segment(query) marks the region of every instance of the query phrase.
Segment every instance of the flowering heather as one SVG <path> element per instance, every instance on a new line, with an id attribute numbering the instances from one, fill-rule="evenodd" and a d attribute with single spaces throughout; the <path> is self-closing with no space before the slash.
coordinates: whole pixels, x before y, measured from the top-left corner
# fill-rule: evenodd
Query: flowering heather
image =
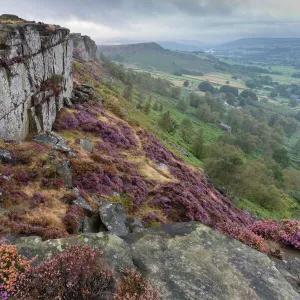
<path id="1" fill-rule="evenodd" d="M 15 246 L 3 244 L 0 247 L 0 266 L 1 264 L 0 273 L 0 296 L 2 296 L 2 299 L 8 299 L 8 297 L 14 295 L 15 286 L 19 279 L 21 273 L 26 271 L 30 265 L 31 261 L 23 256 L 18 254 Z"/>
<path id="2" fill-rule="evenodd" d="M 50 259 L 44 261 L 37 266 L 29 268 L 20 276 L 15 295 L 17 299 L 31 300 L 42 299 L 64 299 L 93 300 L 100 299 L 107 300 L 112 299 L 115 283 L 112 271 L 107 268 L 101 258 L 102 252 L 93 249 L 90 245 L 83 245 L 70 248 Z"/>
<path id="3" fill-rule="evenodd" d="M 248 246 L 262 252 L 266 252 L 266 244 L 264 238 L 256 234 L 252 231 L 249 229 L 245 227 L 240 227 L 235 224 L 229 223 L 225 223 L 221 224 L 221 223 L 217 225 L 215 229 L 232 237 L 242 242 Z"/>
<path id="4" fill-rule="evenodd" d="M 68 233 L 73 234 L 77 234 L 79 233 L 80 225 L 79 219 L 84 216 L 84 209 L 77 205 L 71 205 L 64 217 L 63 222 L 64 220 L 64 224 Z"/>
<path id="5" fill-rule="evenodd" d="M 160 298 L 158 291 L 151 286 L 142 276 L 140 273 L 133 269 L 131 270 L 125 269 L 121 269 L 121 277 L 119 282 L 117 286 L 116 292 L 113 300 L 159 300 Z"/>
<path id="6" fill-rule="evenodd" d="M 300 249 L 300 221 L 286 219 L 281 221 L 275 220 L 264 220 L 255 222 L 251 227 L 250 225 L 250 230 L 266 239 L 272 240 L 286 245 L 291 246 L 297 249 Z"/>
<path id="7" fill-rule="evenodd" d="M 70 236 L 69 235 L 65 230 L 57 228 L 51 227 L 44 227 L 31 225 L 23 223 L 19 221 L 11 221 L 10 223 L 9 221 L 9 226 L 12 232 L 12 233 L 16 234 L 35 235 L 39 236 L 44 240 L 61 238 L 66 237 Z"/>
<path id="8" fill-rule="evenodd" d="M 128 149 L 132 148 L 137 147 L 137 142 L 134 133 L 133 129 L 123 122 L 119 122 L 115 125 L 99 120 L 100 114 L 101 116 L 102 106 L 95 102 L 96 103 L 87 103 L 83 105 L 78 105 L 74 106 L 76 111 L 72 114 L 64 111 L 60 113 L 58 117 L 54 127 L 56 130 L 73 129 L 75 128 L 98 135 L 103 141 L 110 143 L 119 148 Z"/>

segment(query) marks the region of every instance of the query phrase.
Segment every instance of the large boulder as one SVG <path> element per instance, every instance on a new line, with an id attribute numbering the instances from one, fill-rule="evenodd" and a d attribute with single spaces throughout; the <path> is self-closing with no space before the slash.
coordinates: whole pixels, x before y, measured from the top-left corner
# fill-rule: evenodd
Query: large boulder
<path id="1" fill-rule="evenodd" d="M 284 278 L 271 261 L 265 254 L 258 252 L 234 239 L 217 232 L 199 223 L 189 223 L 171 224 L 151 228 L 139 233 L 133 233 L 121 238 L 114 234 L 107 232 L 92 234 L 84 234 L 62 239 L 43 241 L 39 237 L 20 238 L 15 242 L 20 253 L 31 258 L 38 254 L 37 262 L 54 255 L 73 245 L 89 244 L 103 252 L 104 261 L 118 274 L 121 267 L 130 268 L 136 267 L 159 291 L 162 300 L 275 300 L 300 300 L 300 296 Z"/>
<path id="2" fill-rule="evenodd" d="M 90 234 L 84 234 L 67 238 L 43 241 L 38 237 L 19 238 L 15 243 L 20 253 L 30 258 L 37 256 L 37 260 L 34 262 L 38 263 L 59 253 L 69 247 L 84 244 L 90 244 L 96 249 L 100 249 L 103 253 L 103 257 L 108 266 L 113 270 L 118 273 L 121 268 L 132 268 L 134 267 L 128 245 L 120 238 L 113 234 L 105 232 Z"/>
<path id="3" fill-rule="evenodd" d="M 125 239 L 131 246 L 133 259 L 137 267 L 152 283 L 159 290 L 162 300 L 197 300 L 201 299 L 220 300 L 236 300 L 241 299 L 246 300 L 263 299 L 267 300 L 276 299 L 295 300 L 300 298 L 299 294 L 297 294 L 276 268 L 273 263 L 265 254 L 258 252 L 234 239 L 219 233 L 199 223 L 183 223 L 179 224 L 165 225 L 161 227 L 154 227 L 146 232 L 131 234 Z"/>

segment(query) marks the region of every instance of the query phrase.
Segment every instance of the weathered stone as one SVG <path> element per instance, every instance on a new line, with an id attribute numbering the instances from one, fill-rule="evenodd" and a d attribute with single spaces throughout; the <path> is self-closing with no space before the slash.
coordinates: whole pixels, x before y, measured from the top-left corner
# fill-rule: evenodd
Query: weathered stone
<path id="1" fill-rule="evenodd" d="M 21 140 L 25 138 L 32 128 L 29 108 L 36 107 L 35 114 L 40 120 L 40 124 L 43 131 L 51 130 L 57 110 L 56 102 L 65 97 L 70 97 L 72 92 L 73 85 L 72 74 L 72 62 L 73 42 L 67 39 L 70 30 L 63 28 L 56 28 L 49 31 L 46 24 L 22 23 L 17 24 L 11 24 L 11 30 L 5 30 L 5 27 L 0 26 L 0 31 L 5 48 L 1 52 L 1 58 L 10 62 L 17 57 L 17 62 L 10 63 L 9 67 L 0 66 L 0 139 L 6 139 Z M 62 88 L 60 94 L 54 97 L 53 91 L 44 98 L 44 92 L 41 92 L 41 85 L 51 79 L 54 75 L 62 76 Z M 45 93 L 50 93 L 49 90 Z"/>
<path id="2" fill-rule="evenodd" d="M 57 173 L 61 176 L 64 182 L 65 187 L 70 189 L 73 188 L 72 177 L 72 170 L 70 166 L 70 161 L 68 160 L 64 160 L 57 163 L 56 164 L 56 169 Z"/>
<path id="3" fill-rule="evenodd" d="M 92 141 L 86 138 L 81 138 L 80 140 L 79 138 L 79 143 L 83 150 L 88 151 L 86 152 L 91 152 L 93 150 L 93 146 Z"/>
<path id="4" fill-rule="evenodd" d="M 258 300 L 299 300 L 300 297 L 275 267 L 273 262 L 264 254 L 250 248 L 234 239 L 217 232 L 199 223 L 190 223 L 170 224 L 148 229 L 140 233 L 129 234 L 122 239 L 111 233 L 83 234 L 64 239 L 50 240 L 43 242 L 39 237 L 20 238 L 14 241 L 20 253 L 30 258 L 38 255 L 37 263 L 56 254 L 73 245 L 89 244 L 103 252 L 104 261 L 117 273 L 122 267 L 129 268 L 136 267 L 159 291 L 161 299 L 168 300 Z"/>
<path id="5" fill-rule="evenodd" d="M 32 97 L 33 101 L 33 105 L 36 106 L 42 103 L 45 97 L 45 92 L 43 91 L 41 92 L 40 92 L 36 94 Z"/>
<path id="6" fill-rule="evenodd" d="M 80 197 L 77 198 L 77 199 L 73 201 L 73 204 L 77 205 L 81 207 L 86 211 L 92 213 L 96 211 L 87 203 L 87 202 L 84 198 Z"/>
<path id="7" fill-rule="evenodd" d="M 4 148 L 0 147 L 0 161 L 4 162 L 8 162 L 12 161 L 13 155 L 12 157 L 12 153 L 8 150 Z"/>
<path id="8" fill-rule="evenodd" d="M 73 56 L 75 60 L 84 61 L 91 61 L 96 60 L 96 54 L 97 48 L 96 44 L 91 38 L 87 36 L 83 36 L 82 37 L 80 33 L 74 33 L 70 35 L 70 39 L 72 39 L 74 47 L 73 48 Z"/>
<path id="9" fill-rule="evenodd" d="M 90 97 L 89 95 L 78 90 L 75 90 L 75 96 L 79 98 L 80 99 L 82 100 L 80 101 L 87 101 L 91 98 Z"/>
<path id="10" fill-rule="evenodd" d="M 72 108 L 73 105 L 71 99 L 69 97 L 65 97 L 63 98 L 64 104 L 65 106 L 69 108 Z"/>
<path id="11" fill-rule="evenodd" d="M 50 133 L 42 133 L 40 134 L 39 134 L 34 137 L 34 141 L 35 141 L 42 144 L 46 144 L 50 145 L 55 146 L 59 141 L 58 137 L 54 134 Z"/>
<path id="12" fill-rule="evenodd" d="M 144 227 L 142 223 L 142 220 L 138 218 L 127 218 L 126 223 L 126 224 L 128 228 L 130 233 L 141 232 L 144 230 Z"/>
<path id="13" fill-rule="evenodd" d="M 127 218 L 126 214 L 125 209 L 122 203 L 116 202 L 112 202 L 106 199 L 102 198 L 101 198 L 99 202 L 99 210 L 100 218 L 104 225 L 106 226 L 107 230 L 119 236 L 122 236 L 128 234 L 128 229 L 126 225 L 126 218 Z"/>
<path id="14" fill-rule="evenodd" d="M 37 259 L 34 263 L 38 263 L 47 258 L 49 258 L 58 253 L 71 246 L 85 244 L 90 244 L 96 249 L 100 249 L 103 253 L 103 257 L 108 266 L 117 273 L 122 267 L 127 268 L 133 268 L 134 266 L 131 257 L 130 249 L 123 240 L 114 234 L 106 232 L 107 233 L 84 234 L 63 239 L 50 240 L 43 242 L 40 237 L 19 238 L 15 243 L 17 246 L 19 253 L 31 258 L 38 255 Z"/>
<path id="15" fill-rule="evenodd" d="M 197 300 L 201 299 L 220 300 L 239 300 L 280 299 L 299 300 L 300 296 L 293 289 L 276 268 L 271 260 L 264 254 L 250 248 L 236 240 L 215 231 L 199 223 L 180 223 L 154 227 L 141 233 L 130 234 L 124 239 L 131 245 L 133 260 L 138 269 L 146 276 L 159 291 L 162 299 L 167 300 Z"/>
<path id="16" fill-rule="evenodd" d="M 34 141 L 38 142 L 39 143 L 51 145 L 54 149 L 67 153 L 71 156 L 73 157 L 76 156 L 72 151 L 72 150 L 67 144 L 65 140 L 59 135 L 53 132 L 48 132 L 46 133 L 41 133 L 37 135 L 34 137 Z"/>
<path id="17" fill-rule="evenodd" d="M 78 196 L 80 196 L 80 192 L 78 188 L 76 187 L 75 186 L 72 190 L 72 193 Z"/>

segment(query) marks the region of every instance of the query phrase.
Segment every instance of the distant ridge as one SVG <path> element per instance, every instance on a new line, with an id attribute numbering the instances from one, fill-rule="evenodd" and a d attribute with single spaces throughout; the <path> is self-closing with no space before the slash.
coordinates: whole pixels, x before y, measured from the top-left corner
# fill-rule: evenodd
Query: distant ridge
<path id="1" fill-rule="evenodd" d="M 148 43 L 126 44 L 120 45 L 98 45 L 98 52 L 104 52 L 104 53 L 108 52 L 112 54 L 117 53 L 122 54 L 131 53 L 137 51 L 151 50 L 152 51 L 164 51 L 165 49 L 158 44 L 154 42 L 150 42 Z"/>
<path id="2" fill-rule="evenodd" d="M 249 46 L 251 45 L 264 44 L 268 45 L 275 44 L 297 43 L 297 45 L 300 41 L 300 38 L 243 38 L 237 40 L 228 42 L 221 45 L 219 46 L 228 46 L 245 45 Z"/>

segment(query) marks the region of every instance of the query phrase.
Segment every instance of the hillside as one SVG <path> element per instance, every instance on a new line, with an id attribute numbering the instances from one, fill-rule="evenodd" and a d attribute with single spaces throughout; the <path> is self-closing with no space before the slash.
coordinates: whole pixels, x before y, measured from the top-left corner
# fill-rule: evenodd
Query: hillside
<path id="1" fill-rule="evenodd" d="M 218 46 L 215 50 L 215 54 L 220 56 L 233 57 L 238 61 L 246 63 L 253 61 L 259 62 L 266 66 L 275 65 L 280 65 L 299 66 L 300 43 L 300 39 L 296 38 L 247 38 L 234 41 Z"/>
<path id="2" fill-rule="evenodd" d="M 218 175 L 226 181 L 244 160 L 234 146 L 214 147 L 213 142 L 223 134 L 217 125 L 199 121 L 194 108 L 189 108 L 187 114 L 179 109 L 181 91 L 170 82 L 143 72 L 135 72 L 105 58 L 101 61 L 95 58 L 95 44 L 89 37 L 78 34 L 69 35 L 69 30 L 57 26 L 33 23 L 15 24 L 8 32 L 7 27 L 0 27 L 3 34 L 0 65 L 0 90 L 5 97 L 1 98 L 0 120 L 2 125 L 0 137 L 0 296 L 5 300 L 67 299 L 148 300 L 198 300 L 200 294 L 203 299 L 246 299 L 300 299 L 297 278 L 299 268 L 300 224 L 296 219 L 262 219 L 248 210 L 239 208 L 224 189 L 216 189 L 208 175 L 199 167 L 201 158 L 184 138 L 193 135 L 192 128 L 209 131 L 204 141 L 212 145 L 212 154 L 231 152 L 228 157 L 210 157 L 212 163 L 220 163 Z M 153 43 L 124 47 L 112 47 L 129 56 L 138 48 L 138 53 L 150 52 L 170 56 L 175 55 Z M 276 204 L 288 216 L 293 203 L 281 190 L 281 197 Z M 194 101 L 205 100 L 222 110 L 223 106 L 208 94 L 199 99 L 196 93 Z M 272 202 L 278 190 L 266 185 L 267 193 L 259 196 Z M 178 125 L 173 116 L 182 122 L 189 118 L 184 132 L 176 132 Z M 23 52 L 15 57 L 15 43 Z M 183 61 L 195 56 L 180 54 Z M 204 137 L 200 134 L 201 151 Z"/>
<path id="3" fill-rule="evenodd" d="M 214 63 L 190 53 L 180 52 L 175 52 L 170 50 L 166 50 L 156 43 L 140 43 L 142 44 L 102 46 L 98 46 L 98 54 L 102 53 L 109 58 L 118 62 L 137 66 L 145 69 L 162 71 L 170 73 L 173 73 L 184 70 L 192 71 L 211 72 L 215 71 Z"/>

